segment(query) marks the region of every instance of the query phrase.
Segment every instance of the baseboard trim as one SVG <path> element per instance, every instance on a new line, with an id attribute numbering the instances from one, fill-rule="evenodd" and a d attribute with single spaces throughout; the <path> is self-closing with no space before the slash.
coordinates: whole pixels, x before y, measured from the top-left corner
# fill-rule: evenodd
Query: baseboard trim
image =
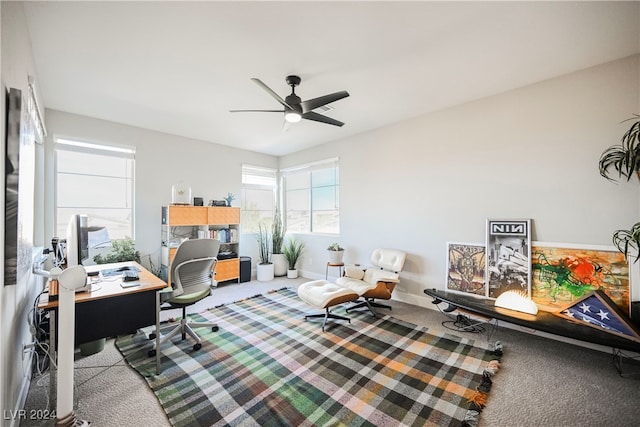
<path id="1" fill-rule="evenodd" d="M 23 378 L 19 393 L 18 398 L 16 402 L 16 406 L 11 414 L 5 414 L 5 418 L 7 416 L 10 418 L 9 427 L 19 427 L 21 419 L 24 419 L 24 409 L 27 399 L 31 384 L 31 370 L 29 370 L 30 375 L 23 376 Z M 27 357 L 26 362 L 28 366 L 32 366 L 33 360 L 33 354 L 29 353 Z"/>

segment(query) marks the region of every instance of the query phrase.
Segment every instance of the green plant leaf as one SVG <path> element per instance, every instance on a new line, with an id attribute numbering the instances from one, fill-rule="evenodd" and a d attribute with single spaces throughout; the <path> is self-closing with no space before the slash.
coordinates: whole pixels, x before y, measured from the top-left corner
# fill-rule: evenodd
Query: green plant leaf
<path id="1" fill-rule="evenodd" d="M 132 261 L 140 262 L 140 255 L 139 251 L 135 250 L 135 241 L 129 237 L 125 237 L 124 239 L 112 241 L 112 250 L 108 253 L 104 255 L 98 254 L 93 259 L 96 264 L 102 264 L 119 262 Z"/>
<path id="2" fill-rule="evenodd" d="M 613 181 L 620 180 L 623 176 L 628 181 L 635 175 L 640 166 L 640 116 L 634 115 L 635 116 L 624 121 L 634 120 L 630 128 L 626 131 L 621 140 L 621 143 L 610 147 L 602 152 L 599 162 L 599 171 L 602 176 L 609 180 Z M 612 170 L 617 172 L 617 179 L 611 176 Z"/>

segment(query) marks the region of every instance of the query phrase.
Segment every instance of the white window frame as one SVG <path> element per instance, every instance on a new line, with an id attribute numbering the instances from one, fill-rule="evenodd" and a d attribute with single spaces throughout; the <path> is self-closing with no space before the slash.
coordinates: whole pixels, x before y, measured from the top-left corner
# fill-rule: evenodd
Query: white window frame
<path id="1" fill-rule="evenodd" d="M 67 209 L 74 210 L 74 213 L 83 214 L 88 212 L 89 222 L 89 226 L 100 226 L 104 225 L 99 220 L 95 220 L 95 214 L 92 218 L 91 212 L 102 209 L 107 210 L 112 207 L 106 206 L 93 206 L 89 207 L 83 206 L 76 206 L 60 207 L 58 201 L 58 180 L 60 172 L 58 169 L 58 153 L 61 151 L 90 154 L 97 154 L 105 156 L 128 159 L 133 162 L 131 176 L 129 177 L 122 176 L 121 178 L 130 181 L 127 190 L 131 193 L 127 198 L 130 202 L 130 206 L 126 206 L 122 208 L 130 211 L 129 217 L 130 219 L 128 230 L 126 236 L 114 235 L 111 229 L 109 238 L 114 239 L 120 239 L 129 237 L 135 240 L 135 155 L 136 151 L 134 147 L 92 142 L 85 140 L 60 136 L 54 137 L 54 169 L 55 182 L 54 185 L 54 215 L 55 233 L 60 234 L 64 236 L 63 230 L 60 229 L 68 218 L 58 218 L 60 209 Z M 95 191 L 99 192 L 101 190 L 97 189 Z M 108 225 L 106 230 L 109 231 Z M 91 174 L 83 174 L 87 176 Z"/>
<path id="2" fill-rule="evenodd" d="M 339 197 L 340 191 L 339 168 L 339 158 L 336 157 L 291 167 L 287 168 L 281 170 L 281 182 L 282 198 L 284 218 L 284 226 L 286 231 L 291 233 L 325 235 L 331 235 L 335 236 L 340 234 L 340 208 Z M 309 211 L 308 215 L 309 229 L 304 231 L 290 229 L 287 223 L 287 218 L 289 218 L 289 209 L 287 206 L 287 179 L 292 176 L 301 174 L 309 174 L 308 201 Z M 333 232 L 323 231 L 317 230 L 317 224 L 314 224 L 314 218 L 320 210 L 315 208 L 313 203 L 314 197 L 314 191 L 328 187 L 335 187 L 334 191 L 335 201 L 335 210 L 337 210 L 337 230 Z M 337 180 L 334 185 L 324 186 L 315 186 L 312 180 L 313 172 L 333 168 Z"/>
<path id="3" fill-rule="evenodd" d="M 276 169 L 246 164 L 242 164 L 242 175 L 241 230 L 241 234 L 256 234 L 257 230 L 249 229 L 249 223 L 246 217 L 254 212 L 261 218 L 260 222 L 267 226 L 267 229 L 271 229 L 272 221 L 277 204 L 278 180 L 278 170 Z M 248 205 L 252 202 L 248 196 L 246 190 L 251 190 L 268 191 L 272 193 L 272 202 L 270 210 L 262 209 L 247 209 Z"/>

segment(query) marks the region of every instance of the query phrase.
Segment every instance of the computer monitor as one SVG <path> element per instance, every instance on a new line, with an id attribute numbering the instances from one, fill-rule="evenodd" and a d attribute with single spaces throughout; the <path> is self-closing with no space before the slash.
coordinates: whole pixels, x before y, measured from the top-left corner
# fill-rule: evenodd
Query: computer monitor
<path id="1" fill-rule="evenodd" d="M 70 219 L 67 226 L 66 247 L 66 262 L 68 267 L 80 265 L 89 260 L 88 227 L 88 216 L 81 214 L 73 214 Z"/>

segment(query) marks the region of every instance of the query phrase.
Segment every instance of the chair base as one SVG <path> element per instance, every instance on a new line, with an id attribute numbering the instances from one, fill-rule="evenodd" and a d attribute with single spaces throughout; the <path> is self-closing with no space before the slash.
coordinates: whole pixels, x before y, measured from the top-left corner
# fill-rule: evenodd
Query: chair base
<path id="1" fill-rule="evenodd" d="M 181 339 L 184 340 L 188 334 L 195 342 L 192 349 L 195 351 L 199 350 L 202 346 L 202 340 L 194 330 L 193 328 L 200 327 L 210 327 L 213 332 L 217 332 L 219 328 L 217 324 L 209 322 L 188 322 L 186 312 L 186 307 L 183 307 L 182 317 L 179 325 L 170 330 L 167 334 L 163 334 L 158 331 L 160 334 L 160 345 L 170 340 L 176 335 L 181 334 Z M 157 351 L 156 345 L 156 341 L 154 340 L 154 344 L 152 349 L 148 351 L 148 357 L 154 357 Z M 155 333 L 151 333 L 149 339 L 156 339 Z"/>
<path id="2" fill-rule="evenodd" d="M 343 316 L 338 315 L 330 312 L 329 308 L 326 308 L 324 313 L 313 314 L 305 315 L 305 320 L 316 318 L 323 318 L 322 329 L 323 333 L 325 331 L 325 327 L 328 319 L 345 320 L 350 323 L 350 318 Z"/>
<path id="3" fill-rule="evenodd" d="M 373 317 L 377 317 L 377 314 L 373 308 L 384 308 L 392 310 L 391 306 L 375 302 L 372 298 L 365 298 L 362 300 L 357 301 L 352 305 L 348 306 L 346 309 L 347 312 L 365 307 L 370 311 Z"/>

